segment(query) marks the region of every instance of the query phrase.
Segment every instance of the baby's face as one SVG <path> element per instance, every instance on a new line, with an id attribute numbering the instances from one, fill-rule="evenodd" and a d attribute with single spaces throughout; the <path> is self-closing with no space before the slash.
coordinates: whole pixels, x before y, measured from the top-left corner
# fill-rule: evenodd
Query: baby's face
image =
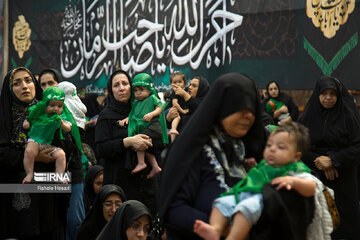
<path id="1" fill-rule="evenodd" d="M 145 99 L 149 96 L 150 96 L 151 93 L 146 87 L 142 86 L 137 86 L 133 88 L 134 92 L 134 95 L 137 100 L 141 101 Z"/>
<path id="2" fill-rule="evenodd" d="M 63 106 L 64 102 L 59 100 L 51 100 L 47 106 L 46 109 L 46 113 L 51 115 L 54 114 L 60 115 L 61 114 L 63 110 Z"/>
<path id="3" fill-rule="evenodd" d="M 175 76 L 172 78 L 171 85 L 175 85 L 179 87 L 183 88 L 185 87 L 185 83 L 184 79 L 180 76 Z"/>
<path id="4" fill-rule="evenodd" d="M 292 162 L 298 161 L 300 159 L 301 153 L 297 151 L 297 148 L 295 140 L 293 136 L 287 132 L 277 132 L 279 133 L 274 133 L 269 136 L 264 152 L 263 156 L 266 162 L 271 166 L 275 167 L 279 167 L 284 166 Z"/>

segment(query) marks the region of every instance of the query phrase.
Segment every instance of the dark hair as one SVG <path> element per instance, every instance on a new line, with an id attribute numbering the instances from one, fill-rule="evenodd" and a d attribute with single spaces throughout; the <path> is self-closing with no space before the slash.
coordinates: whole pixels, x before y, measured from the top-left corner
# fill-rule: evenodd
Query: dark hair
<path id="1" fill-rule="evenodd" d="M 184 73 L 179 71 L 176 71 L 170 74 L 170 83 L 172 83 L 173 79 L 175 76 L 179 76 L 182 77 L 183 82 L 184 80 L 184 85 L 188 84 L 187 83 Z"/>
<path id="2" fill-rule="evenodd" d="M 63 80 L 61 73 L 55 69 L 45 69 L 47 70 L 43 70 L 39 75 L 39 80 L 38 80 L 41 85 L 41 77 L 45 74 L 49 74 L 53 76 L 54 80 L 58 83 L 62 82 Z"/>
<path id="3" fill-rule="evenodd" d="M 303 154 L 307 151 L 310 145 L 310 141 L 309 130 L 303 125 L 299 123 L 292 121 L 290 121 L 277 127 L 270 135 L 274 135 L 281 132 L 286 132 L 293 136 L 295 140 L 296 144 L 297 151 L 301 152 Z"/>
<path id="4" fill-rule="evenodd" d="M 270 84 L 275 83 L 279 91 L 280 94 L 280 87 L 278 83 L 279 82 L 273 81 L 272 81 L 268 82 L 268 84 L 266 86 L 266 91 L 270 97 L 269 92 L 269 88 Z"/>

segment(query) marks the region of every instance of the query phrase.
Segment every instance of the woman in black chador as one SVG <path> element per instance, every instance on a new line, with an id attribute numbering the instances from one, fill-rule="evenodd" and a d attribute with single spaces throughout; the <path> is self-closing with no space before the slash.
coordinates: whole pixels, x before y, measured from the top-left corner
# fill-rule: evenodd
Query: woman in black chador
<path id="1" fill-rule="evenodd" d="M 356 108 L 353 97 L 349 94 L 342 83 L 336 78 L 327 76 L 323 76 L 317 80 L 314 91 L 307 104 L 299 122 L 309 128 L 311 141 L 311 146 L 308 153 L 303 156 L 303 160 L 325 184 L 334 190 L 335 194 L 335 201 L 340 214 L 340 227 L 333 232 L 332 239 L 359 239 L 360 233 L 360 213 L 358 193 L 357 169 L 360 159 L 360 116 Z"/>
<path id="2" fill-rule="evenodd" d="M 265 130 L 262 123 L 262 108 L 255 83 L 243 74 L 231 73 L 220 77 L 215 83 L 192 117 L 174 143 L 167 156 L 161 180 L 160 203 L 160 216 L 164 219 L 167 229 L 167 239 L 189 239 L 198 238 L 193 232 L 193 226 L 196 219 L 200 219 L 207 222 L 211 211 L 213 200 L 226 191 L 247 174 L 248 163 L 255 163 L 255 159 L 260 160 L 265 142 Z"/>

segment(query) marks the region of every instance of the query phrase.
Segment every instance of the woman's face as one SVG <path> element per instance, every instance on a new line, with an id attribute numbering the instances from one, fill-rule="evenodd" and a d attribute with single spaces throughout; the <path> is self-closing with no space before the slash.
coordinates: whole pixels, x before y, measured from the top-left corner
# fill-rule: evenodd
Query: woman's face
<path id="1" fill-rule="evenodd" d="M 97 176 L 96 177 L 93 182 L 93 187 L 95 195 L 96 193 L 97 195 L 100 190 L 103 184 L 103 173 L 102 173 Z"/>
<path id="2" fill-rule="evenodd" d="M 103 213 L 104 219 L 108 222 L 115 213 L 117 208 L 123 203 L 123 202 L 119 194 L 117 193 L 110 193 L 105 199 L 103 203 Z"/>
<path id="3" fill-rule="evenodd" d="M 243 109 L 239 111 L 232 114 L 221 120 L 221 123 L 224 129 L 228 135 L 234 138 L 239 138 L 245 136 L 249 130 L 252 126 L 255 120 L 255 117 L 253 113 L 248 109 Z"/>
<path id="4" fill-rule="evenodd" d="M 12 90 L 15 96 L 22 102 L 26 103 L 30 103 L 34 98 L 36 93 L 35 88 L 35 86 L 32 78 L 30 74 L 25 70 L 18 70 L 13 76 L 12 86 Z"/>
<path id="5" fill-rule="evenodd" d="M 150 224 L 149 217 L 146 215 L 144 215 L 132 222 L 126 231 L 127 239 L 130 240 L 145 240 L 147 237 L 150 230 Z"/>
<path id="6" fill-rule="evenodd" d="M 337 97 L 336 92 L 334 89 L 325 89 L 320 93 L 319 98 L 320 103 L 324 108 L 328 109 L 333 108 L 337 101 Z"/>
<path id="7" fill-rule="evenodd" d="M 46 73 L 42 75 L 40 79 L 40 85 L 43 90 L 44 90 L 49 87 L 57 87 L 58 83 L 55 79 L 53 75 L 49 73 Z"/>
<path id="8" fill-rule="evenodd" d="M 189 95 L 193 98 L 196 98 L 199 86 L 199 79 L 197 79 L 195 78 L 191 80 L 188 90 Z"/>
<path id="9" fill-rule="evenodd" d="M 120 102 L 127 103 L 129 100 L 131 96 L 131 87 L 128 79 L 126 75 L 124 74 L 119 74 L 115 75 L 112 81 L 112 88 L 113 94 L 115 99 Z"/>
<path id="10" fill-rule="evenodd" d="M 268 92 L 270 96 L 270 97 L 274 98 L 278 96 L 279 94 L 279 90 L 276 84 L 277 83 L 271 83 L 268 88 Z"/>

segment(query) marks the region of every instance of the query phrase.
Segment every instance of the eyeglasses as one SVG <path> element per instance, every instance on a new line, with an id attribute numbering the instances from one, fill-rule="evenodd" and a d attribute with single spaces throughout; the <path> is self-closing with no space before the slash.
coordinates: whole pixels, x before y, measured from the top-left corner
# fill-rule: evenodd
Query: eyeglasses
<path id="1" fill-rule="evenodd" d="M 143 227 L 141 227 L 141 224 L 134 222 L 129 226 L 132 228 L 132 229 L 138 233 L 142 230 L 145 234 L 149 234 L 150 230 L 150 228 L 145 226 Z"/>
<path id="2" fill-rule="evenodd" d="M 118 201 L 116 202 L 104 202 L 103 205 L 105 208 L 112 209 L 115 205 L 115 209 L 116 209 L 123 203 Z"/>

